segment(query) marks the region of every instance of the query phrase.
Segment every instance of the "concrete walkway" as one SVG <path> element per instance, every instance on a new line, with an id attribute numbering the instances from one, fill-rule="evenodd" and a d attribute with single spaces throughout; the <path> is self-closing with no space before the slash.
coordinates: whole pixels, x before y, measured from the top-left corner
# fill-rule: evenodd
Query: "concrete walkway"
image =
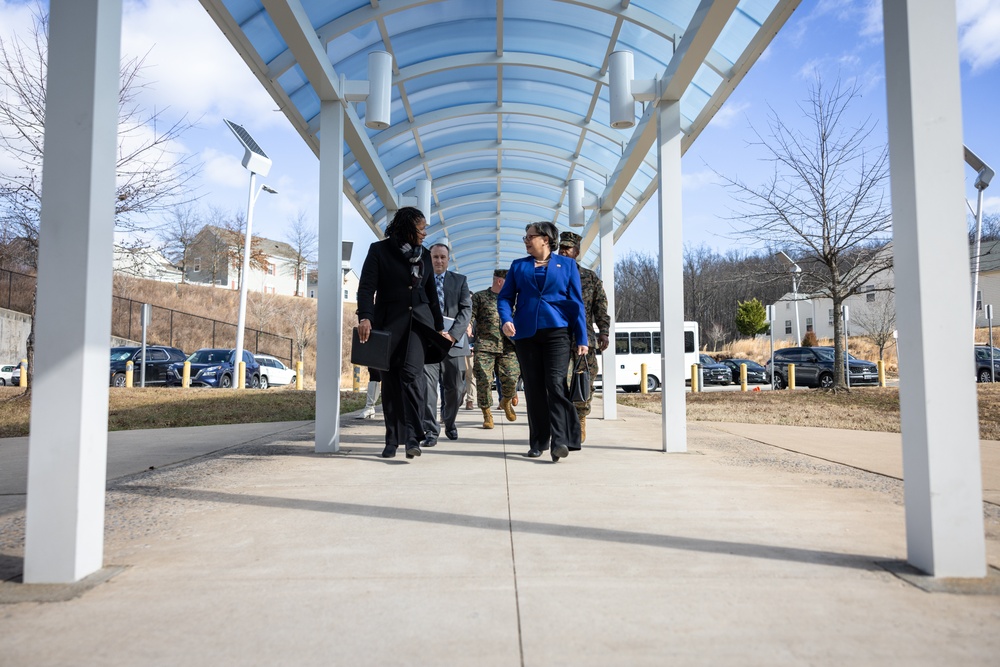
<path id="1" fill-rule="evenodd" d="M 342 419 L 343 452 L 334 456 L 313 454 L 312 424 L 271 425 L 272 432 L 195 459 L 119 478 L 109 485 L 105 582 L 88 587 L 0 584 L 0 665 L 785 665 L 995 665 L 1000 651 L 1000 598 L 996 575 L 979 582 L 938 582 L 906 573 L 902 484 L 891 476 L 893 435 L 858 448 L 858 432 L 689 422 L 689 454 L 659 452 L 659 416 L 622 406 L 617 421 L 589 420 L 586 448 L 560 463 L 522 458 L 528 436 L 522 404 L 518 422 L 498 421 L 495 430 L 477 429 L 479 412 L 460 411 L 460 440 L 444 441 L 418 459 L 381 459 L 382 420 Z M 0 516 L 0 561 L 19 564 L 20 509 Z M 986 504 L 989 562 L 1000 566 L 1000 511 Z M 996 486 L 996 469 L 985 465 L 987 483 Z M 175 432 L 163 431 L 160 441 L 167 448 Z"/>

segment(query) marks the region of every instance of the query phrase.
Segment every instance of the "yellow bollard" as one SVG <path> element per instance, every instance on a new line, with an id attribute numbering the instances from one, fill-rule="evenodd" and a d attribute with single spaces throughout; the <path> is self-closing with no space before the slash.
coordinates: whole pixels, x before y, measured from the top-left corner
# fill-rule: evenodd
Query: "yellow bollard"
<path id="1" fill-rule="evenodd" d="M 296 362 L 296 390 L 303 390 L 303 362 L 300 360 Z"/>
<path id="2" fill-rule="evenodd" d="M 880 387 L 885 388 L 886 386 L 885 367 L 883 359 L 877 362 L 879 385 Z"/>
<path id="3" fill-rule="evenodd" d="M 691 389 L 692 393 L 697 393 L 701 387 L 698 386 L 699 372 L 699 368 L 698 364 L 692 364 L 691 369 Z"/>
<path id="4" fill-rule="evenodd" d="M 20 364 L 21 368 L 21 371 L 19 383 L 19 387 L 23 388 L 27 387 L 27 359 L 22 359 Z"/>
<path id="5" fill-rule="evenodd" d="M 646 394 L 648 391 L 647 380 L 648 382 L 647 368 L 647 364 L 643 362 L 640 366 L 640 393 Z"/>
<path id="6" fill-rule="evenodd" d="M 793 390 L 796 388 L 795 383 L 795 365 L 791 363 L 788 366 L 788 389 Z"/>
<path id="7" fill-rule="evenodd" d="M 240 361 L 238 365 L 238 381 L 236 385 L 236 389 L 244 389 L 246 382 L 246 361 Z"/>
<path id="8" fill-rule="evenodd" d="M 745 392 L 748 390 L 747 379 L 747 367 L 745 363 L 740 363 L 740 377 L 741 391 Z"/>
<path id="9" fill-rule="evenodd" d="M 134 385 L 134 362 L 129 360 L 126 364 L 125 379 L 125 388 L 132 388 Z"/>
<path id="10" fill-rule="evenodd" d="M 360 381 L 361 367 L 356 365 L 353 368 L 353 378 L 352 389 L 355 393 L 360 391 Z"/>
<path id="11" fill-rule="evenodd" d="M 191 365 L 191 361 L 185 361 L 183 365 L 182 378 L 182 388 L 190 388 Z"/>

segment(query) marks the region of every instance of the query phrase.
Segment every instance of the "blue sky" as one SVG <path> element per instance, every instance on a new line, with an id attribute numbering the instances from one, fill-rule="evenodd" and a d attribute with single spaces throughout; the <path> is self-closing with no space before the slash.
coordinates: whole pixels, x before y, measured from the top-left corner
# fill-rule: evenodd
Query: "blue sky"
<path id="1" fill-rule="evenodd" d="M 186 113 L 197 125 L 176 149 L 191 153 L 204 165 L 197 189 L 202 207 L 214 206 L 233 211 L 246 211 L 248 174 L 241 166 L 242 148 L 221 120 L 225 117 L 245 126 L 274 162 L 266 183 L 278 190 L 280 195 L 262 195 L 255 206 L 254 233 L 283 241 L 290 221 L 302 212 L 315 225 L 318 207 L 318 162 L 196 0 L 125 0 L 123 53 L 146 56 L 148 89 L 143 93 L 146 104 L 175 116 Z M 721 185 L 715 171 L 755 184 L 762 182 L 768 171 L 748 142 L 752 137 L 751 124 L 764 131 L 771 108 L 793 126 L 803 116 L 797 105 L 807 98 L 809 85 L 818 72 L 826 84 L 837 79 L 860 84 L 863 95 L 852 107 L 852 116 L 859 122 L 870 117 L 877 127 L 874 136 L 883 141 L 886 137 L 884 72 L 880 1 L 876 0 L 805 0 L 684 158 L 685 245 L 705 245 L 722 252 L 741 246 L 732 234 L 731 211 L 734 206 L 730 193 Z M 965 143 L 1000 172 L 1000 0 L 958 0 Z M 656 237 L 656 204 L 649 203 L 619 240 L 618 257 L 631 250 L 649 252 L 650 239 Z M 353 264 L 357 270 L 374 236 L 349 204 L 345 204 L 346 224 L 344 238 L 356 241 Z M 30 24 L 29 6 L 22 1 L 0 0 L 0 33 L 4 38 Z M 1000 213 L 1000 180 L 987 193 L 986 212 Z M 973 172 L 966 169 L 968 196 L 974 203 Z"/>

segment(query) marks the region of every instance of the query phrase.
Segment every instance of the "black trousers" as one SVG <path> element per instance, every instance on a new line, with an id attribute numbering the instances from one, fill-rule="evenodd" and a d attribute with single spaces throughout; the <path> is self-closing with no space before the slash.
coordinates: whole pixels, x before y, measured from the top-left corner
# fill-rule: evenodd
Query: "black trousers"
<path id="1" fill-rule="evenodd" d="M 568 395 L 567 374 L 570 355 L 570 335 L 567 328 L 540 329 L 530 338 L 514 340 L 523 381 L 529 429 L 529 444 L 531 449 L 546 451 L 550 445 L 562 444 L 573 450 L 580 450 L 580 426 L 576 410 Z"/>
<path id="2" fill-rule="evenodd" d="M 427 382 L 426 399 L 423 414 L 422 425 L 426 438 L 435 440 L 439 437 L 442 423 L 445 429 L 455 428 L 455 422 L 463 389 L 462 372 L 464 368 L 464 357 L 450 357 L 440 363 L 424 365 L 424 374 Z M 439 396 L 441 401 L 440 416 L 440 424 L 437 419 Z"/>
<path id="3" fill-rule="evenodd" d="M 390 357 L 390 370 L 381 373 L 382 381 L 382 400 L 386 429 L 385 444 L 394 446 L 412 444 L 417 444 L 425 438 L 421 421 L 426 395 L 426 383 L 423 372 L 424 364 L 424 347 L 420 338 L 411 328 Z"/>

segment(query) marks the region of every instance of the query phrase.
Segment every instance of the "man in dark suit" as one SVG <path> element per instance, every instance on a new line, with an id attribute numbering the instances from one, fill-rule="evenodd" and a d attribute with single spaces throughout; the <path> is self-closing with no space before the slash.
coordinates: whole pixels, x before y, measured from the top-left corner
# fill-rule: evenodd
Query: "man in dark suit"
<path id="1" fill-rule="evenodd" d="M 454 344 L 449 353 L 449 357 L 443 361 L 424 365 L 424 374 L 427 381 L 426 400 L 422 416 L 422 423 L 426 439 L 422 446 L 431 448 L 437 443 L 442 424 L 447 438 L 454 440 L 459 437 L 455 421 L 459 408 L 462 391 L 462 372 L 464 368 L 464 357 L 469 354 L 467 330 L 471 317 L 471 297 L 466 277 L 448 270 L 450 250 L 447 240 L 440 240 L 431 245 L 430 253 L 434 274 L 434 280 L 445 324 L 444 333 Z M 441 399 L 440 423 L 437 419 L 439 395 Z"/>

